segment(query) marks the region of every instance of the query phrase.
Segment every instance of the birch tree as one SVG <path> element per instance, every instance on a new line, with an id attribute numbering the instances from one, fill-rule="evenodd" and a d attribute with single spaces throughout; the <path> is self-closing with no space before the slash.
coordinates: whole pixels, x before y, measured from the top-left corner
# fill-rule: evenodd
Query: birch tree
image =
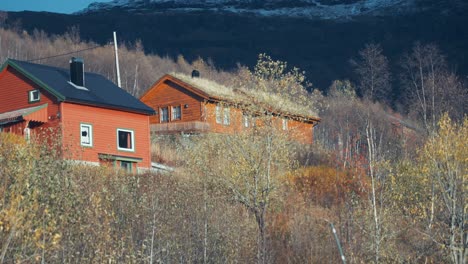
<path id="1" fill-rule="evenodd" d="M 391 75 L 389 69 L 387 58 L 383 54 L 383 50 L 379 44 L 367 44 L 363 49 L 359 51 L 359 56 L 358 60 L 352 60 L 351 62 L 354 67 L 359 79 L 359 87 L 362 95 L 370 100 L 389 103 L 391 98 Z"/>
<path id="2" fill-rule="evenodd" d="M 468 92 L 462 85 L 457 76 L 449 70 L 445 57 L 436 45 L 416 43 L 413 48 L 411 54 L 405 56 L 403 60 L 403 69 L 402 82 L 406 87 L 408 99 L 408 104 L 411 110 L 417 114 L 423 125 L 428 135 L 434 132 L 437 126 L 438 121 L 444 112 L 448 112 L 451 117 L 461 121 L 467 109 L 466 102 L 468 96 Z"/>
<path id="3" fill-rule="evenodd" d="M 275 198 L 275 194 L 280 182 L 280 176 L 291 168 L 292 164 L 289 149 L 285 137 L 274 132 L 271 127 L 263 127 L 249 133 L 243 133 L 236 135 L 226 135 L 210 134 L 199 137 L 192 149 L 197 156 L 196 166 L 202 168 L 203 172 L 216 187 L 226 190 L 231 200 L 246 208 L 254 218 L 258 227 L 257 240 L 257 263 L 268 263 L 267 248 L 267 214 L 270 207 Z"/>
<path id="4" fill-rule="evenodd" d="M 468 184 L 468 165 L 467 161 L 468 153 L 468 148 L 466 142 L 468 135 L 468 118 L 465 118 L 462 124 L 458 125 L 451 120 L 448 115 L 444 115 L 438 124 L 439 128 L 436 136 L 428 141 L 421 154 L 424 162 L 423 170 L 429 177 L 433 177 L 436 181 L 435 186 L 437 192 L 442 199 L 436 202 L 440 213 L 437 216 L 438 225 L 441 229 L 441 245 L 449 251 L 452 263 L 461 264 L 466 262 L 468 258 L 468 233 L 466 232 L 468 223 L 468 202 L 467 198 Z"/>

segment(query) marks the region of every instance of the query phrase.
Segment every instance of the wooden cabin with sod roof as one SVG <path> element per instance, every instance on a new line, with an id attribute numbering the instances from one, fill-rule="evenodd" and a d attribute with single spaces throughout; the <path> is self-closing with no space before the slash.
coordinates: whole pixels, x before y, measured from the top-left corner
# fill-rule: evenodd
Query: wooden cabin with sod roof
<path id="1" fill-rule="evenodd" d="M 304 144 L 312 144 L 314 128 L 321 120 L 309 109 L 305 109 L 292 102 L 271 94 L 251 91 L 239 88 L 233 89 L 209 80 L 201 78 L 195 75 L 190 76 L 172 73 L 164 75 L 139 99 L 155 110 L 155 114 L 150 117 L 151 132 L 156 135 L 176 133 L 203 133 L 207 132 L 224 133 L 239 133 L 247 130 L 258 124 L 255 117 L 261 114 L 270 113 L 277 127 L 289 135 L 291 139 Z M 261 110 L 254 113 L 248 110 L 252 105 L 259 106 Z"/>
<path id="2" fill-rule="evenodd" d="M 29 140 L 43 136 L 47 138 L 46 142 L 58 144 L 63 148 L 62 154 L 64 159 L 87 164 L 97 165 L 102 164 L 114 166 L 132 172 L 143 171 L 151 168 L 149 116 L 155 111 L 137 99 L 102 76 L 84 71 L 84 62 L 80 59 L 72 58 L 69 70 L 60 68 L 9 59 L 4 64 L 0 72 L 0 131 L 22 135 Z"/>

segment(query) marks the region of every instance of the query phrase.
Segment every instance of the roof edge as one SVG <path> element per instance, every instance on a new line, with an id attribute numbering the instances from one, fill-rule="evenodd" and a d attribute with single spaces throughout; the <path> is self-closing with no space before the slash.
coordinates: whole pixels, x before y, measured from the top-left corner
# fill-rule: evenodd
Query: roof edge
<path id="1" fill-rule="evenodd" d="M 107 109 L 124 111 L 125 112 L 141 114 L 148 115 L 153 115 L 155 112 L 155 110 L 150 108 L 152 110 L 147 110 L 132 108 L 119 106 L 119 105 L 99 104 L 87 101 L 81 100 L 73 100 L 67 99 L 69 100 L 64 100 L 65 103 L 69 103 L 83 105 L 92 106 Z"/>
<path id="2" fill-rule="evenodd" d="M 63 101 L 67 98 L 61 94 L 54 89 L 49 86 L 33 75 L 21 67 L 13 61 L 12 60 L 8 58 L 1 70 L 2 71 L 8 66 L 10 66 L 22 74 L 30 80 L 56 97 L 61 101 Z"/>
<path id="3" fill-rule="evenodd" d="M 140 95 L 140 100 L 141 100 L 146 96 L 161 83 L 162 83 L 167 80 L 171 81 L 191 92 L 203 98 L 204 99 L 213 99 L 215 98 L 197 88 L 182 80 L 170 74 L 165 74 L 152 85 L 151 86 L 141 97 Z"/>

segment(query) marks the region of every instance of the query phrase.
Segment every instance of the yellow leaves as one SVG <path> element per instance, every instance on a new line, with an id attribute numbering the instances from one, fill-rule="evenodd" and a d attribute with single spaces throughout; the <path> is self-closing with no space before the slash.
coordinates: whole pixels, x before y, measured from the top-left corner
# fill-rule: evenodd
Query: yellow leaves
<path id="1" fill-rule="evenodd" d="M 39 242 L 42 240 L 43 230 L 40 228 L 39 228 L 35 230 L 33 234 L 33 238 L 39 246 L 39 247 L 43 248 L 42 244 Z"/>
<path id="2" fill-rule="evenodd" d="M 62 236 L 60 234 L 56 233 L 52 238 L 52 245 L 57 246 L 58 246 L 59 242 L 60 243 Z"/>

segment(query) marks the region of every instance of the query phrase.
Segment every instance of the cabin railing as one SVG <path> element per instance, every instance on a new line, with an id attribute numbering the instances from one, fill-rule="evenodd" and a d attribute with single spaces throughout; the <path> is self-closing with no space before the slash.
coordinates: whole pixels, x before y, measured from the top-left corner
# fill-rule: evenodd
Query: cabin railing
<path id="1" fill-rule="evenodd" d="M 150 128 L 152 134 L 159 134 L 180 133 L 194 133 L 205 132 L 209 131 L 210 127 L 208 123 L 199 121 L 191 121 L 191 122 L 169 123 L 151 124 Z"/>

